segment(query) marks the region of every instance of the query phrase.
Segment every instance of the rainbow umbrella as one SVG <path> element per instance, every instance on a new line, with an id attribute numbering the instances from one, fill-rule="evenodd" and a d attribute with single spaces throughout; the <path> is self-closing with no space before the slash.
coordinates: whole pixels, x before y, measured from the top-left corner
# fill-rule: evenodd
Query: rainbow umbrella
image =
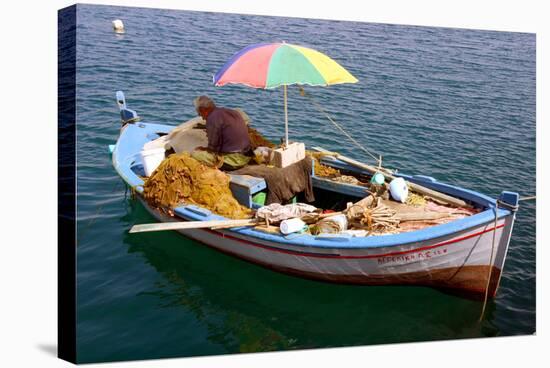
<path id="1" fill-rule="evenodd" d="M 343 83 L 357 83 L 357 79 L 335 61 L 324 54 L 310 48 L 283 43 L 266 43 L 250 45 L 236 53 L 214 76 L 213 81 L 216 86 L 222 86 L 228 84 L 242 84 L 250 87 L 267 89 L 284 86 L 285 137 L 285 141 L 288 146 L 287 86 L 294 84 L 320 85 L 325 86 Z"/>

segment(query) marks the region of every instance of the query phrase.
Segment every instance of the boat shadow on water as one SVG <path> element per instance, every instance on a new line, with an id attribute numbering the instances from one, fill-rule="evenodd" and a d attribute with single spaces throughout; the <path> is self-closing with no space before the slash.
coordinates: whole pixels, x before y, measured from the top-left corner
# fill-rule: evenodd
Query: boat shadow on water
<path id="1" fill-rule="evenodd" d="M 209 341 L 222 346 L 227 353 L 316 348 L 493 336 L 499 335 L 498 328 L 492 323 L 495 306 L 494 300 L 489 301 L 483 323 L 478 323 L 482 303 L 457 296 L 453 293 L 421 286 L 365 286 L 334 284 L 304 279 L 273 272 L 260 266 L 226 255 L 174 232 L 126 234 L 124 240 L 129 252 L 142 254 L 144 261 L 162 275 L 162 281 L 150 286 L 152 290 L 139 294 L 157 298 L 159 308 L 190 310 L 196 319 L 207 328 Z M 149 222 L 153 219 L 139 201 L 129 199 L 127 213 L 122 219 L 128 228 L 136 222 Z"/>

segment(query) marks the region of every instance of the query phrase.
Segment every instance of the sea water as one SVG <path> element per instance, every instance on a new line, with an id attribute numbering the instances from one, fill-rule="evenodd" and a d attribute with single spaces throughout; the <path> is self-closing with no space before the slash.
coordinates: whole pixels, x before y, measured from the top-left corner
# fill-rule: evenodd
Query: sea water
<path id="1" fill-rule="evenodd" d="M 535 332 L 535 201 L 521 203 L 497 297 L 489 302 L 483 322 L 477 323 L 482 304 L 426 287 L 364 287 L 328 284 L 286 276 L 228 256 L 172 232 L 128 234 L 131 225 L 155 221 L 136 200 L 132 200 L 111 164 L 108 147 L 116 141 L 120 127 L 115 91 L 124 90 L 129 108 L 136 110 L 144 121 L 175 125 L 196 116 L 192 100 L 199 94 L 209 94 L 220 106 L 244 108 L 260 133 L 277 142 L 284 136 L 283 89 L 264 90 L 238 86 L 213 87 L 212 77 L 236 51 L 252 43 L 282 41 L 312 47 L 334 58 L 360 80 L 357 84 L 305 88 L 331 116 L 371 152 L 383 155 L 384 165 L 405 173 L 427 175 L 495 197 L 503 190 L 517 191 L 522 195 L 535 195 L 535 34 L 268 17 L 102 6 L 78 5 L 77 30 L 77 127 L 78 160 L 77 345 L 79 362 L 87 362 L 313 348 L 527 334 Z M 288 106 L 290 139 L 324 147 L 370 163 L 374 163 L 342 135 L 293 87 L 289 87 Z M 117 35 L 112 28 L 114 18 L 124 21 L 126 33 Z"/>

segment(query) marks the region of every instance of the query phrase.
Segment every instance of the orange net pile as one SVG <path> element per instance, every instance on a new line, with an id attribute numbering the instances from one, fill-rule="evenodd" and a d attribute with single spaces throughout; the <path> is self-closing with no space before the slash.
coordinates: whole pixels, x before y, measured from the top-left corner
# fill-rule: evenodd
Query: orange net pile
<path id="1" fill-rule="evenodd" d="M 249 126 L 248 127 L 248 131 L 249 137 L 251 144 L 251 149 L 253 150 L 257 148 L 262 146 L 265 147 L 274 148 L 276 145 L 271 142 L 261 135 L 262 134 L 255 129 Z"/>
<path id="2" fill-rule="evenodd" d="M 184 152 L 177 154 L 173 154 L 163 161 L 145 182 L 143 196 L 149 204 L 157 208 L 171 209 L 183 204 L 196 204 L 222 216 L 235 219 L 249 218 L 251 214 L 249 209 L 239 204 L 233 196 L 229 186 L 230 177 L 218 169 L 208 167 L 191 157 L 189 153 Z"/>
<path id="3" fill-rule="evenodd" d="M 322 152 L 306 151 L 307 155 L 314 158 L 314 172 L 316 176 L 323 177 L 329 177 L 329 178 L 342 176 L 339 170 L 328 166 L 326 166 L 320 163 L 321 158 L 326 154 Z"/>

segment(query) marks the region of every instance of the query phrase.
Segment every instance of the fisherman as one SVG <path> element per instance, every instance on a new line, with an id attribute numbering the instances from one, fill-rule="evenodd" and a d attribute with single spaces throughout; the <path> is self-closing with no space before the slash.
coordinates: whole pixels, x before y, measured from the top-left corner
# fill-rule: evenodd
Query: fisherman
<path id="1" fill-rule="evenodd" d="M 247 155 L 251 147 L 247 126 L 242 114 L 235 110 L 216 106 L 213 100 L 206 96 L 199 96 L 194 101 L 194 105 L 198 115 L 202 117 L 206 122 L 206 129 L 208 140 L 208 147 L 198 147 L 192 153 L 192 157 L 211 167 L 222 167 L 222 169 L 233 170 L 243 167 L 250 161 L 251 157 Z"/>

